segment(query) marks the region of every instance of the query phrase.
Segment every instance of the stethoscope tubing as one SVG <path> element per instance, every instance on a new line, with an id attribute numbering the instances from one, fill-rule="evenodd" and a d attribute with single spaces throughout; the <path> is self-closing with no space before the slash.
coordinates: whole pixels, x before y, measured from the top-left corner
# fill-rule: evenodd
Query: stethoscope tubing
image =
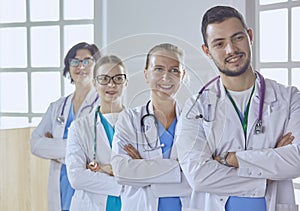
<path id="1" fill-rule="evenodd" d="M 264 78 L 259 72 L 255 71 L 255 72 L 259 78 L 260 83 L 259 98 L 259 107 L 258 116 L 255 128 L 255 134 L 258 134 L 263 132 L 262 129 L 262 116 L 263 108 L 265 93 L 265 82 Z M 199 99 L 202 94 L 208 87 L 211 84 L 215 81 L 217 80 L 217 90 L 218 88 L 217 97 L 219 98 L 221 94 L 220 85 L 220 76 L 216 76 L 216 77 L 212 79 L 202 87 L 198 93 L 196 98 L 194 102 L 190 108 L 185 115 L 187 119 L 192 119 L 188 117 L 188 116 L 194 106 Z M 195 116 L 195 119 L 203 118 L 206 122 L 207 121 L 209 120 L 205 119 L 204 115 L 200 114 Z"/>
<path id="2" fill-rule="evenodd" d="M 154 114 L 150 114 L 149 109 L 150 104 L 151 100 L 149 100 L 146 105 L 146 114 L 141 117 L 141 123 L 140 121 L 142 133 L 144 133 L 145 138 L 149 149 L 144 149 L 144 153 L 146 151 L 152 151 L 164 147 L 164 144 L 158 145 L 159 138 L 158 137 L 158 124 L 157 119 Z M 154 119 L 154 123 L 157 131 L 157 136 L 155 144 L 155 146 L 152 146 L 150 143 L 148 138 L 146 134 L 144 121 L 146 120 L 144 119 L 148 117 L 152 117 Z"/>
<path id="3" fill-rule="evenodd" d="M 66 105 L 68 98 L 72 95 L 68 95 L 65 99 L 63 103 L 62 109 L 59 117 L 56 118 L 56 121 L 61 125 L 63 125 L 65 122 L 65 120 L 63 116 L 64 116 L 64 113 Z M 82 112 L 84 110 L 89 107 L 91 107 L 90 113 L 92 110 L 94 105 L 97 101 L 99 99 L 99 95 L 97 93 L 97 95 L 93 102 L 90 104 L 83 107 L 82 107 L 80 111 Z"/>

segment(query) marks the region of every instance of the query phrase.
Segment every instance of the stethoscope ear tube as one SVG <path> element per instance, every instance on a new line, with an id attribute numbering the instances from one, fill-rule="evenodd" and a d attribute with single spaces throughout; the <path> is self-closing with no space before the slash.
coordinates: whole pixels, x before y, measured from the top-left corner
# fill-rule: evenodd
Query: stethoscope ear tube
<path id="1" fill-rule="evenodd" d="M 185 116 L 186 116 L 187 119 L 192 119 L 194 118 L 189 117 L 189 114 L 194 107 L 197 102 L 204 91 L 210 84 L 217 80 L 217 88 L 218 90 L 217 97 L 220 97 L 221 93 L 220 86 L 220 79 L 219 81 L 220 76 L 216 76 L 216 77 L 212 79 L 202 87 L 198 93 L 198 94 L 194 102 L 190 108 L 187 112 Z M 204 118 L 203 114 L 199 114 L 195 116 L 194 119 L 203 119 Z M 207 122 L 209 121 L 205 119 Z"/>

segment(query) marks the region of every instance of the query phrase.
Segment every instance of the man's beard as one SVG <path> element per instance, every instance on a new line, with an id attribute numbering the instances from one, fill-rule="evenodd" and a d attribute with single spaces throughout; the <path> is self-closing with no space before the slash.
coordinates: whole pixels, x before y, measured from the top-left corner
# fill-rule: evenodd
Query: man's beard
<path id="1" fill-rule="evenodd" d="M 248 57 L 245 64 L 237 71 L 233 71 L 228 69 L 223 69 L 215 63 L 219 71 L 225 75 L 231 77 L 239 76 L 246 72 L 249 69 L 250 65 L 250 57 Z"/>

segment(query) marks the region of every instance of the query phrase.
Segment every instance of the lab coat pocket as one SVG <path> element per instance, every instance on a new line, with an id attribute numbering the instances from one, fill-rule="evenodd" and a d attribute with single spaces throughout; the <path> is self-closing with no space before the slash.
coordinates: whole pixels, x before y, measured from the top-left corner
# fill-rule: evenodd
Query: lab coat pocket
<path id="1" fill-rule="evenodd" d="M 276 211 L 298 211 L 298 205 L 294 204 L 277 204 L 276 207 Z"/>

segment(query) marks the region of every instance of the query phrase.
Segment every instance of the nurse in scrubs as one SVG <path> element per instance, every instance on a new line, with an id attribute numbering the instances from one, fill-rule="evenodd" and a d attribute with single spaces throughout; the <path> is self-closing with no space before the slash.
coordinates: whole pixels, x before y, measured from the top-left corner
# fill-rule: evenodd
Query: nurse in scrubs
<path id="1" fill-rule="evenodd" d="M 153 47 L 147 55 L 144 73 L 146 81 L 150 87 L 151 93 L 150 100 L 141 106 L 122 112 L 119 117 L 113 142 L 112 167 L 115 175 L 120 183 L 125 185 L 124 192 L 122 192 L 122 210 L 129 211 L 160 211 L 167 210 L 178 211 L 182 209 L 189 200 L 189 196 L 191 191 L 180 169 L 177 159 L 177 155 L 173 140 L 177 121 L 180 114 L 180 110 L 175 98 L 177 92 L 181 85 L 185 75 L 185 71 L 183 63 L 183 51 L 173 44 L 165 43 Z"/>
<path id="2" fill-rule="evenodd" d="M 99 59 L 100 55 L 99 50 L 95 44 L 90 44 L 82 42 L 75 45 L 70 49 L 65 57 L 63 75 L 69 78 L 71 83 L 75 85 L 75 90 L 72 94 L 62 97 L 56 101 L 51 103 L 38 126 L 33 132 L 30 141 L 31 153 L 41 158 L 50 160 L 50 168 L 48 182 L 48 210 L 50 211 L 69 210 L 70 204 L 74 191 L 69 182 L 67 175 L 65 162 L 66 142 L 68 135 L 68 129 L 72 121 L 82 116 L 89 114 L 98 103 L 99 96 L 93 86 L 92 80 L 93 78 L 93 70 L 95 65 L 95 61 Z"/>
<path id="3" fill-rule="evenodd" d="M 113 55 L 102 57 L 96 64 L 94 71 L 94 76 L 93 83 L 100 97 L 101 103 L 91 114 L 77 120 L 71 125 L 67 144 L 66 157 L 66 161 L 68 176 L 71 184 L 75 191 L 71 204 L 71 211 L 78 211 L 119 211 L 121 207 L 120 195 L 122 186 L 118 184 L 113 175 L 111 164 L 111 148 L 115 125 L 120 112 L 123 110 L 122 99 L 123 94 L 127 85 L 126 68 L 121 59 Z"/>

